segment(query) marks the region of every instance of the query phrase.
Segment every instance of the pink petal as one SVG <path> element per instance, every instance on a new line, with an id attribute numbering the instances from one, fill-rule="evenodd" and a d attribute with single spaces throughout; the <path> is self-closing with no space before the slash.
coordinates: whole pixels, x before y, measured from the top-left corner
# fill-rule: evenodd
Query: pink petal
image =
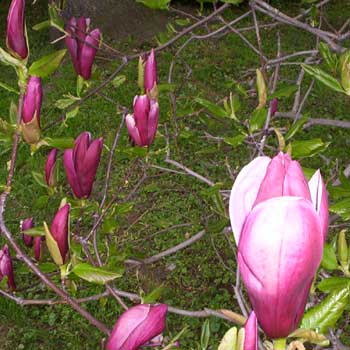
<path id="1" fill-rule="evenodd" d="M 136 126 L 135 120 L 133 115 L 129 114 L 130 115 L 127 115 L 125 120 L 129 135 L 134 143 L 138 146 L 142 147 L 142 143 L 139 132 Z"/>
<path id="2" fill-rule="evenodd" d="M 267 168 L 271 160 L 269 157 L 257 157 L 242 169 L 238 175 L 231 190 L 229 208 L 230 220 L 237 246 L 238 245 L 242 228 L 246 218 L 252 208 L 259 190 L 261 183 L 264 178 Z"/>

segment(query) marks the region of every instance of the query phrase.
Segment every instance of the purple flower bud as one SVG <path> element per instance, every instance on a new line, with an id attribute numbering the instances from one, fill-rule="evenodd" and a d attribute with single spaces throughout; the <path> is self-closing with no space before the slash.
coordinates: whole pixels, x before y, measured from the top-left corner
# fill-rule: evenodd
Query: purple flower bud
<path id="1" fill-rule="evenodd" d="M 32 217 L 24 220 L 21 225 L 22 236 L 24 244 L 28 247 L 31 247 L 33 244 L 33 236 L 27 235 L 23 232 L 34 227 L 34 220 Z"/>
<path id="2" fill-rule="evenodd" d="M 283 338 L 287 336 L 297 328 L 303 314 L 311 284 L 322 258 L 323 248 L 323 238 L 320 220 L 310 200 L 299 197 L 284 196 L 268 199 L 255 206 L 246 218 L 238 245 L 238 265 L 254 311 L 261 327 L 269 338 Z"/>
<path id="3" fill-rule="evenodd" d="M 75 145 L 73 149 L 67 149 L 64 153 L 63 162 L 68 181 L 73 191 L 74 195 L 78 198 L 86 198 L 90 196 L 100 159 L 103 145 L 102 137 L 93 141 L 92 142 L 90 133 L 84 131 L 75 141 Z"/>
<path id="4" fill-rule="evenodd" d="M 89 80 L 91 77 L 92 67 L 94 59 L 101 42 L 101 33 L 99 29 L 96 29 L 90 32 L 90 19 L 83 17 L 78 18 L 72 17 L 69 21 L 65 28 L 69 35 L 64 39 L 71 56 L 76 73 L 82 76 L 85 80 Z"/>
<path id="5" fill-rule="evenodd" d="M 41 255 L 42 249 L 41 245 L 45 238 L 40 236 L 36 236 L 33 241 L 34 243 L 34 254 L 36 261 L 40 261 L 41 259 Z"/>
<path id="6" fill-rule="evenodd" d="M 52 149 L 49 154 L 45 165 L 45 176 L 46 182 L 49 187 L 53 187 L 56 185 L 55 172 L 55 167 L 57 156 L 57 149 Z"/>
<path id="7" fill-rule="evenodd" d="M 138 146 L 142 147 L 151 145 L 153 141 L 156 134 L 158 124 L 159 114 L 159 107 L 158 103 L 154 99 L 150 99 L 146 94 L 141 96 L 136 96 L 134 100 L 134 113 L 126 116 L 126 123 L 130 137 L 134 143 Z"/>
<path id="8" fill-rule="evenodd" d="M 7 283 L 8 283 L 8 287 L 14 290 L 16 289 L 16 285 L 14 279 L 14 275 L 12 261 L 9 250 L 7 245 L 4 245 L 2 249 L 0 251 L 0 280 L 2 280 L 5 276 L 8 278 Z"/>
<path id="9" fill-rule="evenodd" d="M 66 204 L 58 210 L 50 226 L 50 230 L 52 237 L 56 242 L 58 246 L 61 256 L 63 263 L 65 263 L 69 249 L 69 219 L 70 205 Z"/>
<path id="10" fill-rule="evenodd" d="M 272 118 L 278 110 L 278 100 L 279 99 L 275 98 L 271 100 L 270 105 L 270 114 Z"/>
<path id="11" fill-rule="evenodd" d="M 25 22 L 25 0 L 12 0 L 9 10 L 7 20 L 7 31 L 6 44 L 8 49 L 14 57 L 25 60 L 28 56 L 28 49 L 26 33 Z"/>
<path id="12" fill-rule="evenodd" d="M 245 331 L 244 348 L 244 350 L 258 350 L 258 336 L 257 319 L 254 311 L 252 311 L 249 316 L 248 320 L 246 322 L 244 327 Z"/>
<path id="13" fill-rule="evenodd" d="M 42 89 L 41 78 L 32 76 L 29 80 L 27 85 L 27 89 L 24 98 L 23 102 L 22 115 L 22 130 L 24 139 L 30 144 L 37 143 L 40 138 L 40 113 L 42 102 L 42 97 L 43 93 Z"/>
<path id="14" fill-rule="evenodd" d="M 163 304 L 152 305 L 148 304 L 140 304 L 129 309 L 123 313 L 116 323 L 108 340 L 106 348 L 108 350 L 136 350 L 148 343 L 155 337 L 163 332 L 166 323 L 167 305 Z"/>
<path id="15" fill-rule="evenodd" d="M 157 84 L 157 63 L 156 61 L 154 49 L 152 49 L 150 54 L 146 60 L 145 59 L 144 78 L 144 88 L 146 93 L 150 92 Z"/>

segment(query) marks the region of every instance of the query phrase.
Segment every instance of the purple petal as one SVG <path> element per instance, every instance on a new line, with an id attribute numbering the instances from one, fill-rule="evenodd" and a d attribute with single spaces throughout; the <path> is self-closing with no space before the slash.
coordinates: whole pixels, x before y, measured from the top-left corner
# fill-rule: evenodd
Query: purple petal
<path id="1" fill-rule="evenodd" d="M 23 102 L 22 117 L 24 123 L 29 123 L 34 117 L 36 114 L 38 121 L 40 127 L 40 113 L 42 102 L 42 96 L 43 94 L 41 80 L 39 77 L 31 76 L 28 82 L 26 91 Z"/>
<path id="2" fill-rule="evenodd" d="M 322 234 L 325 240 L 326 240 L 328 229 L 329 220 L 328 201 L 328 197 L 327 190 L 321 175 L 320 170 L 317 170 L 312 177 L 309 182 L 309 186 L 311 194 L 311 199 L 315 209 L 320 219 L 322 230 Z"/>
<path id="3" fill-rule="evenodd" d="M 125 312 L 123 314 L 118 320 L 112 331 L 106 347 L 107 350 L 136 350 L 164 331 L 165 326 L 167 309 L 167 305 L 163 304 L 154 305 L 146 304 L 140 304 L 129 309 Z"/>
<path id="4" fill-rule="evenodd" d="M 50 229 L 51 234 L 58 246 L 62 257 L 64 263 L 69 249 L 68 239 L 69 231 L 69 216 L 70 206 L 71 205 L 67 204 L 60 208 L 57 212 L 51 224 Z"/>
<path id="5" fill-rule="evenodd" d="M 152 144 L 156 134 L 158 125 L 159 115 L 159 107 L 158 103 L 154 100 L 150 100 L 150 110 L 148 120 L 148 147 Z"/>
<path id="6" fill-rule="evenodd" d="M 72 149 L 68 149 L 64 151 L 63 159 L 63 163 L 67 178 L 68 181 L 72 189 L 74 194 L 77 198 L 81 198 L 83 197 L 82 193 L 75 168 L 73 156 L 73 151 Z"/>
<path id="7" fill-rule="evenodd" d="M 57 148 L 56 150 L 55 148 L 51 150 L 48 156 L 45 166 L 45 176 L 46 182 L 49 187 L 53 187 L 55 184 L 55 165 L 57 157 Z"/>
<path id="8" fill-rule="evenodd" d="M 73 151 L 74 162 L 76 171 L 78 178 L 80 172 L 84 171 L 85 165 L 85 160 L 86 154 L 91 142 L 91 134 L 88 132 L 82 132 L 75 141 L 75 145 Z"/>
<path id="9" fill-rule="evenodd" d="M 34 237 L 34 254 L 36 261 L 40 261 L 41 259 L 41 247 L 42 237 L 38 236 L 36 237 Z"/>
<path id="10" fill-rule="evenodd" d="M 77 174 L 80 183 L 80 187 L 82 191 L 83 197 L 89 197 L 91 193 L 96 174 L 97 170 L 99 164 L 103 146 L 102 137 L 93 141 L 89 147 L 86 153 L 84 160 L 84 165 Z"/>
<path id="11" fill-rule="evenodd" d="M 93 63 L 98 49 L 100 44 L 101 33 L 99 29 L 96 29 L 86 36 L 85 42 L 82 48 L 81 53 L 80 60 L 81 74 L 85 80 L 89 80 L 91 76 L 92 68 Z"/>
<path id="12" fill-rule="evenodd" d="M 244 327 L 245 331 L 244 348 L 244 350 L 258 350 L 258 336 L 257 319 L 254 311 L 253 310 L 250 314 L 248 319 Z"/>
<path id="13" fill-rule="evenodd" d="M 311 202 L 299 197 L 276 197 L 265 201 L 253 208 L 246 221 L 238 247 L 238 262 L 240 271 L 252 305 L 260 325 L 269 338 L 280 338 L 285 337 L 297 328 L 304 310 L 306 301 L 305 296 L 310 287 L 310 281 L 314 276 L 322 258 L 323 246 L 323 239 L 319 220 Z"/>
<path id="14" fill-rule="evenodd" d="M 242 228 L 246 218 L 252 208 L 259 190 L 261 183 L 265 176 L 266 170 L 271 160 L 269 157 L 257 157 L 242 169 L 238 175 L 231 190 L 229 208 L 230 220 L 237 246 L 238 245 Z"/>
<path id="15" fill-rule="evenodd" d="M 142 147 L 143 146 L 147 145 L 148 141 L 148 119 L 150 108 L 150 100 L 147 95 L 140 95 L 142 96 L 137 96 L 134 100 L 134 113 L 133 113 L 137 129 L 138 129 L 142 143 Z"/>
<path id="16" fill-rule="evenodd" d="M 65 37 L 65 43 L 72 59 L 73 65 L 77 74 L 77 75 L 81 75 L 81 72 L 79 62 L 79 54 L 77 38 L 76 39 L 77 22 L 76 20 L 73 16 L 69 21 L 65 28 L 66 32 L 70 35 Z"/>
<path id="17" fill-rule="evenodd" d="M 25 33 L 25 0 L 12 0 L 9 10 L 7 20 L 7 35 L 6 42 L 7 46 L 14 54 L 22 59 L 26 59 L 28 55 L 27 39 Z"/>
<path id="18" fill-rule="evenodd" d="M 12 290 L 16 290 L 16 285 L 14 279 L 14 275 L 12 261 L 10 253 L 7 245 L 5 243 L 4 247 L 0 251 L 0 271 L 2 276 L 1 279 L 5 276 L 7 276 L 8 280 L 8 285 Z"/>
<path id="19" fill-rule="evenodd" d="M 151 91 L 155 84 L 157 84 L 157 63 L 156 61 L 154 49 L 152 49 L 150 54 L 147 60 L 146 59 L 144 74 L 144 87 L 146 92 Z"/>
<path id="20" fill-rule="evenodd" d="M 129 114 L 130 115 L 127 115 L 125 120 L 129 135 L 132 140 L 136 145 L 141 147 L 142 146 L 142 142 L 140 137 L 139 132 L 136 126 L 135 120 L 133 115 Z"/>
<path id="21" fill-rule="evenodd" d="M 21 230 L 22 232 L 32 228 L 34 227 L 34 220 L 32 217 L 24 220 L 21 225 Z M 24 244 L 28 247 L 31 247 L 33 243 L 33 237 L 29 235 L 24 234 L 22 236 Z"/>

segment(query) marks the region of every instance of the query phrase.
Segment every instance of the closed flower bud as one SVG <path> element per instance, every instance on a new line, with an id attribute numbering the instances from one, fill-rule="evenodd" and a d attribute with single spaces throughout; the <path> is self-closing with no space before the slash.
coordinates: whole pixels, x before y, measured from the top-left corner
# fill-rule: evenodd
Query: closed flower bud
<path id="1" fill-rule="evenodd" d="M 152 340 L 163 332 L 166 323 L 167 305 L 163 304 L 149 305 L 151 304 L 140 304 L 129 309 L 123 313 L 116 323 L 108 340 L 106 348 L 108 350 L 137 350 L 141 347 L 152 345 Z"/>
<path id="2" fill-rule="evenodd" d="M 271 198 L 283 196 L 294 196 L 301 197 L 311 202 L 319 217 L 322 228 L 322 237 L 326 237 L 328 226 L 328 203 L 326 189 L 319 171 L 317 171 L 308 183 L 298 162 L 291 159 L 289 155 L 281 152 L 272 159 L 265 156 L 256 158 L 243 168 L 237 177 L 231 192 L 229 209 L 232 228 L 238 245 L 241 230 L 248 214 L 256 205 Z"/>
<path id="3" fill-rule="evenodd" d="M 87 198 L 90 196 L 95 178 L 101 155 L 103 144 L 102 138 L 94 140 L 91 139 L 91 134 L 87 132 L 83 132 L 75 141 L 74 148 L 65 150 L 63 160 L 64 166 L 68 181 L 73 191 L 74 195 L 78 198 Z"/>
<path id="4" fill-rule="evenodd" d="M 344 269 L 348 269 L 349 267 L 349 250 L 345 234 L 346 230 L 341 230 L 338 236 L 338 257 L 340 264 Z"/>
<path id="5" fill-rule="evenodd" d="M 52 149 L 49 154 L 45 165 L 45 179 L 48 187 L 55 187 L 56 183 L 55 172 L 56 167 L 55 167 L 57 156 L 57 149 Z"/>
<path id="6" fill-rule="evenodd" d="M 54 261 L 58 265 L 63 265 L 66 261 L 68 255 L 69 249 L 69 217 L 70 205 L 65 203 L 57 212 L 51 224 L 50 229 L 49 229 L 45 222 L 44 225 L 46 236 L 46 241 L 48 249 Z"/>
<path id="7" fill-rule="evenodd" d="M 141 96 L 136 96 L 134 100 L 134 113 L 126 116 L 126 123 L 130 137 L 133 143 L 140 147 L 149 146 L 151 145 L 153 141 L 156 134 L 158 124 L 159 114 L 159 107 L 158 102 L 149 98 L 146 94 Z"/>
<path id="8" fill-rule="evenodd" d="M 41 78 L 32 76 L 29 80 L 27 85 L 27 89 L 24 98 L 23 102 L 22 115 L 22 125 L 21 123 L 23 137 L 27 143 L 32 144 L 37 143 L 40 139 L 40 114 L 42 102 L 42 96 L 43 94 L 42 89 Z"/>
<path id="9" fill-rule="evenodd" d="M 16 289 L 16 285 L 14 279 L 14 274 L 11 256 L 7 245 L 4 245 L 2 249 L 0 251 L 0 280 L 2 280 L 5 276 L 7 277 L 7 281 L 8 287 L 14 290 Z"/>
<path id="10" fill-rule="evenodd" d="M 25 19 L 25 0 L 12 0 L 9 10 L 7 20 L 7 29 L 6 44 L 9 51 L 14 57 L 24 60 L 27 59 L 29 53 L 28 48 L 26 32 Z"/>
<path id="11" fill-rule="evenodd" d="M 25 231 L 34 227 L 34 219 L 32 218 L 26 218 L 21 224 L 21 228 L 23 241 L 24 243 L 27 247 L 31 247 L 33 244 L 33 236 L 27 235 L 24 233 Z"/>
<path id="12" fill-rule="evenodd" d="M 278 100 L 277 98 L 273 98 L 270 103 L 270 114 L 272 118 L 278 110 Z"/>
<path id="13" fill-rule="evenodd" d="M 78 18 L 72 17 L 69 21 L 65 29 L 69 35 L 64 39 L 71 56 L 76 73 L 88 81 L 91 77 L 92 67 L 96 54 L 101 42 L 101 33 L 99 29 L 96 29 L 90 32 L 90 19 L 83 17 Z"/>
<path id="14" fill-rule="evenodd" d="M 145 59 L 144 74 L 144 89 L 147 94 L 151 94 L 155 91 L 157 84 L 157 63 L 156 61 L 154 49 L 152 49 L 150 54 L 146 60 Z M 151 97 L 155 98 L 158 96 L 153 96 Z"/>
<path id="15" fill-rule="evenodd" d="M 37 262 L 41 260 L 42 248 L 42 242 L 43 242 L 45 238 L 40 236 L 36 236 L 33 241 L 34 249 L 34 256 Z"/>

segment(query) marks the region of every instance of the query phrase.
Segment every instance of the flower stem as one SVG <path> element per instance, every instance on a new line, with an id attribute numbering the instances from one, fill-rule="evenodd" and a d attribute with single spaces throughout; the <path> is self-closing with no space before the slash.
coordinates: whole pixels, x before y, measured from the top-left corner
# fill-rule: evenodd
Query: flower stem
<path id="1" fill-rule="evenodd" d="M 273 342 L 273 346 L 274 344 L 273 349 L 276 350 L 285 350 L 286 348 L 286 338 L 282 338 L 278 339 L 274 339 Z"/>

